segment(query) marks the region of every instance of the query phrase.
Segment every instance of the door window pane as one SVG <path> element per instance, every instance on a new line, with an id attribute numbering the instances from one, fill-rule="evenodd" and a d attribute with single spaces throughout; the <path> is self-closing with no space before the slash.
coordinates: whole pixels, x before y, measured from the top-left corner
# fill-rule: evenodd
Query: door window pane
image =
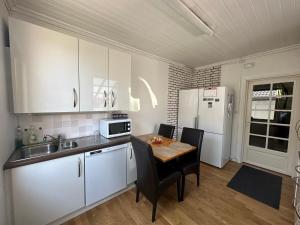
<path id="1" fill-rule="evenodd" d="M 252 111 L 251 114 L 251 121 L 262 122 L 267 122 L 268 118 L 269 111 Z"/>
<path id="2" fill-rule="evenodd" d="M 269 131 L 269 136 L 284 138 L 289 138 L 289 128 L 291 127 L 287 126 L 271 125 L 270 124 Z"/>
<path id="3" fill-rule="evenodd" d="M 258 147 L 265 148 L 266 143 L 266 139 L 267 138 L 258 136 L 250 135 L 249 141 L 249 145 Z"/>
<path id="4" fill-rule="evenodd" d="M 261 98 L 253 98 L 252 101 L 252 110 L 269 110 L 269 99 Z"/>
<path id="5" fill-rule="evenodd" d="M 276 99 L 275 102 L 276 100 L 275 109 L 278 110 L 291 110 L 292 106 L 292 97 L 284 97 L 280 98 L 276 98 Z"/>
<path id="6" fill-rule="evenodd" d="M 255 97 L 268 97 L 270 94 L 270 89 L 271 85 L 269 84 L 264 84 L 260 85 L 254 85 L 253 88 L 252 96 Z"/>
<path id="7" fill-rule="evenodd" d="M 275 83 L 273 84 L 273 88 L 272 95 L 274 96 L 291 95 L 293 94 L 293 84 L 295 83 L 291 82 L 286 82 L 284 83 Z"/>
<path id="8" fill-rule="evenodd" d="M 276 139 L 270 138 L 268 140 L 268 149 L 269 149 L 282 152 L 287 152 L 288 146 L 288 142 L 289 141 Z"/>
<path id="9" fill-rule="evenodd" d="M 255 123 L 251 123 L 250 128 L 250 133 L 254 134 L 265 135 L 266 135 L 267 131 L 267 124 L 261 124 Z"/>
<path id="10" fill-rule="evenodd" d="M 270 118 L 270 123 L 277 123 L 286 124 L 290 124 L 291 114 L 291 112 L 284 112 L 276 111 L 274 112 L 273 110 L 273 119 Z"/>

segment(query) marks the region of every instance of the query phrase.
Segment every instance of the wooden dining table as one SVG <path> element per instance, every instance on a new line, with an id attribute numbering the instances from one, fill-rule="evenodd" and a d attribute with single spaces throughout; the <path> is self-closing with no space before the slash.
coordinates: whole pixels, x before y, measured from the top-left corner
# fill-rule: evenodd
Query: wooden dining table
<path id="1" fill-rule="evenodd" d="M 177 141 L 173 139 L 166 138 L 162 136 L 155 134 L 147 134 L 138 136 L 137 137 L 143 141 L 146 142 L 151 145 L 153 152 L 154 157 L 155 157 L 163 162 L 167 162 L 171 160 L 175 159 L 181 156 L 190 152 L 195 151 L 196 147 L 189 144 L 184 143 Z M 152 141 L 154 137 L 160 137 L 162 141 L 161 143 L 153 143 L 153 141 Z"/>

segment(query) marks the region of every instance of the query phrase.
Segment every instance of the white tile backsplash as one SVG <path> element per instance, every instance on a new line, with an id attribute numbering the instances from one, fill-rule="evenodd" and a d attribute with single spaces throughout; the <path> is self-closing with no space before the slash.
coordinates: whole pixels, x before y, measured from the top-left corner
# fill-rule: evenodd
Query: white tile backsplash
<path id="1" fill-rule="evenodd" d="M 17 115 L 18 120 L 18 124 L 23 130 L 27 128 L 28 129 L 32 124 L 36 128 L 42 127 L 45 134 L 52 135 L 57 136 L 55 135 L 61 134 L 67 138 L 77 138 L 77 137 L 93 135 L 95 134 L 95 132 L 99 133 L 99 120 L 103 118 L 107 118 L 109 113 L 85 113 L 83 114 L 64 114 L 42 115 L 30 115 L 32 114 L 24 115 Z"/>

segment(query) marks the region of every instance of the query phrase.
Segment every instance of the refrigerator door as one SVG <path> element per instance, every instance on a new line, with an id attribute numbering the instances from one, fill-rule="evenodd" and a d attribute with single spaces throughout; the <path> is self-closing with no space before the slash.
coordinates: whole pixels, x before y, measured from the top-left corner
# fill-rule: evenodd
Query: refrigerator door
<path id="1" fill-rule="evenodd" d="M 198 93 L 198 89 L 193 89 L 189 90 L 180 90 L 179 93 L 179 100 L 178 121 L 178 127 L 180 128 L 187 127 L 192 128 L 196 128 L 197 124 L 198 106 L 198 98 L 199 94 Z"/>
<path id="2" fill-rule="evenodd" d="M 204 135 L 203 144 L 201 154 L 201 161 L 217 167 L 222 168 L 225 162 L 224 163 L 222 151 L 223 139 L 224 136 L 222 135 L 210 133 L 205 132 Z"/>
<path id="3" fill-rule="evenodd" d="M 221 134 L 221 136 L 224 132 L 224 120 L 226 96 L 226 88 L 224 87 L 218 87 L 215 89 L 211 90 L 199 89 L 199 103 L 198 124 L 198 128 L 210 133 Z"/>

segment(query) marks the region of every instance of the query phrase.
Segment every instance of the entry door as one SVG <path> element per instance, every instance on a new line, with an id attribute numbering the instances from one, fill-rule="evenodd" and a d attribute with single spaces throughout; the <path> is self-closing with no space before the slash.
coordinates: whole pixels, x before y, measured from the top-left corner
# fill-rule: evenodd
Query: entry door
<path id="1" fill-rule="evenodd" d="M 295 119 L 296 97 L 296 90 L 299 89 L 299 82 L 296 84 L 297 79 L 284 78 L 280 79 L 270 79 L 250 82 L 248 92 L 248 102 L 246 127 L 245 150 L 244 162 L 275 171 L 286 174 L 290 174 L 290 164 L 295 151 L 295 139 L 293 134 L 296 118 Z"/>

